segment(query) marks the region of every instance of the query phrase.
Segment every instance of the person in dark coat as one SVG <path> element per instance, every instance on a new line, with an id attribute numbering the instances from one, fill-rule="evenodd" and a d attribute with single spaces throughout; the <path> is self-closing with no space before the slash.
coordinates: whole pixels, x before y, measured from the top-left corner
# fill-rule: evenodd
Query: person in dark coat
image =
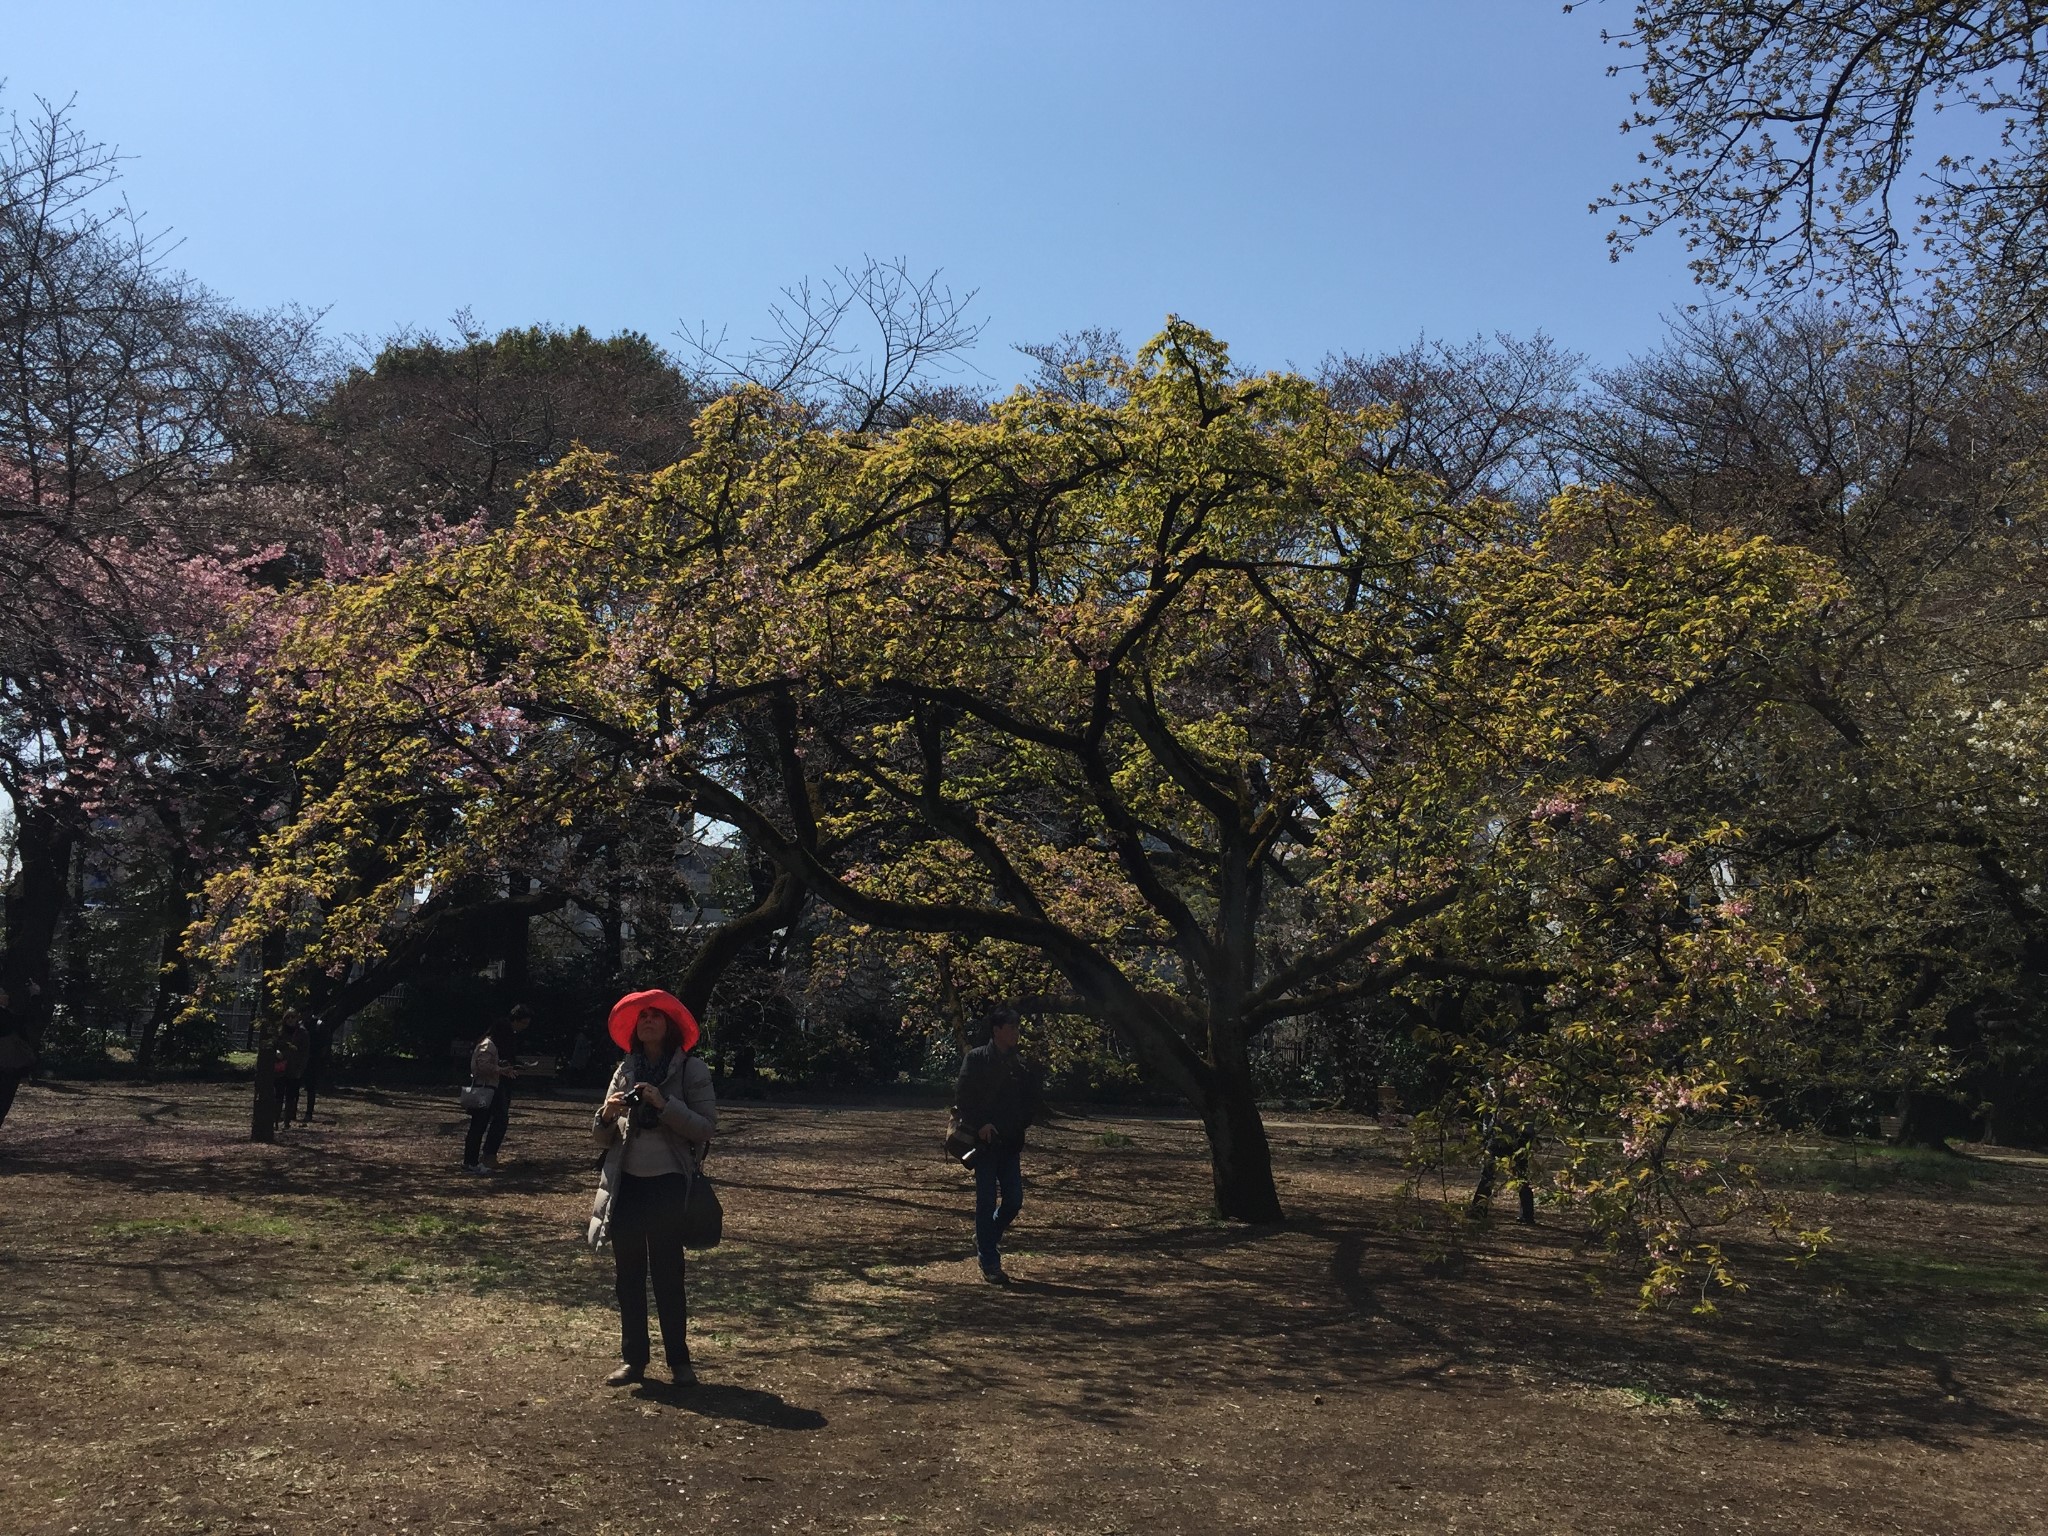
<path id="1" fill-rule="evenodd" d="M 976 1183 L 975 1223 L 977 1254 L 984 1280 L 999 1286 L 1010 1283 L 1001 1263 L 1000 1244 L 1022 1205 L 1021 1156 L 1028 1128 L 1043 1113 L 1042 1093 L 1037 1074 L 1019 1053 L 1020 1020 L 1016 1010 L 1000 1006 L 985 1017 L 988 1042 L 967 1052 L 956 1088 L 954 1119 L 982 1145 L 973 1167 Z"/>
<path id="2" fill-rule="evenodd" d="M 287 1009 L 282 1018 L 277 1045 L 275 1106 L 279 1128 L 291 1125 L 295 1118 L 312 1046 L 311 1034 L 296 1009 Z"/>
<path id="3" fill-rule="evenodd" d="M 10 1109 L 19 1086 L 34 1066 L 36 1053 L 26 1033 L 24 1020 L 13 1011 L 10 995 L 0 988 L 0 1121 L 4 1121 Z"/>

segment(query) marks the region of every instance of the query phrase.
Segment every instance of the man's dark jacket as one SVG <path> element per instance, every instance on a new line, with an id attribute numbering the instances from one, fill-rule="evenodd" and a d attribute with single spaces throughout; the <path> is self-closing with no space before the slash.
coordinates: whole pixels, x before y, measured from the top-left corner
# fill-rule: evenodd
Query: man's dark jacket
<path id="1" fill-rule="evenodd" d="M 1002 1052 L 989 1043 L 968 1051 L 956 1086 L 955 1109 L 956 1120 L 974 1133 L 987 1123 L 995 1126 L 998 1144 L 1008 1148 L 1022 1148 L 1027 1128 L 1042 1114 L 1042 1093 L 1036 1073 L 1017 1050 Z"/>

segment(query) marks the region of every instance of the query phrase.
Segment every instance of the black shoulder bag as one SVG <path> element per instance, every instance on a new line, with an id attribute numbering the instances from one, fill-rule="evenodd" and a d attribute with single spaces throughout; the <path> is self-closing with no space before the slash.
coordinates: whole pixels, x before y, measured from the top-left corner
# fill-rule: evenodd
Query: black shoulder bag
<path id="1" fill-rule="evenodd" d="M 951 1124 L 943 1145 L 944 1152 L 950 1161 L 969 1169 L 974 1168 L 985 1150 L 984 1145 L 979 1139 L 977 1132 L 962 1121 L 955 1119 Z"/>
<path id="2" fill-rule="evenodd" d="M 714 1186 L 702 1169 L 700 1151 L 697 1170 L 689 1179 L 681 1225 L 681 1237 L 684 1248 L 700 1250 L 716 1247 L 722 1239 L 723 1211 Z M 686 1091 L 688 1082 L 686 1057 L 678 1088 Z"/>
<path id="3" fill-rule="evenodd" d="M 722 1239 L 723 1210 L 711 1181 L 700 1169 L 690 1180 L 681 1225 L 682 1244 L 687 1249 L 706 1249 L 716 1247 Z"/>

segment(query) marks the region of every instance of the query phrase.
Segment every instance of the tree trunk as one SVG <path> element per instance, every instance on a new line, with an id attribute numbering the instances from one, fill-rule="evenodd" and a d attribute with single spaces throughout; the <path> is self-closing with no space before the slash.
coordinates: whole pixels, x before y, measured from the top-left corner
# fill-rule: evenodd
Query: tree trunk
<path id="1" fill-rule="evenodd" d="M 1249 1056 L 1242 1031 L 1233 1020 L 1208 1021 L 1212 1061 L 1201 1061 L 1185 1042 L 1203 1023 L 1176 1002 L 1154 995 L 1134 1006 L 1110 992 L 1104 1012 L 1138 1057 L 1139 1062 L 1159 1081 L 1180 1093 L 1201 1119 L 1209 1145 L 1216 1212 L 1226 1219 L 1270 1225 L 1284 1220 L 1273 1178 L 1269 1145 L 1255 1099 Z M 1089 978 L 1084 974 L 1069 977 L 1084 992 Z"/>
<path id="2" fill-rule="evenodd" d="M 1204 1075 L 1198 1106 L 1209 1142 L 1216 1210 L 1224 1218 L 1255 1224 L 1274 1224 L 1284 1219 L 1273 1178 L 1269 1145 L 1255 1098 L 1248 1046 L 1244 1029 L 1234 1014 L 1211 1015 L 1208 1026 L 1212 1070 Z"/>
<path id="3" fill-rule="evenodd" d="M 603 963 L 608 985 L 623 987 L 627 985 L 624 958 L 623 919 L 615 886 L 611 893 L 613 900 L 595 909 L 600 920 L 601 944 Z"/>
<path id="4" fill-rule="evenodd" d="M 1269 1144 L 1254 1096 L 1247 1063 L 1222 1063 L 1213 1075 L 1198 1108 L 1209 1144 L 1216 1210 L 1222 1218 L 1254 1224 L 1275 1224 L 1284 1219 L 1273 1177 Z"/>
<path id="5" fill-rule="evenodd" d="M 276 1034 L 269 1020 L 260 1024 L 253 1099 L 250 1138 L 253 1143 L 271 1143 L 275 1141 L 278 1106 L 276 1082 Z"/>
<path id="6" fill-rule="evenodd" d="M 191 920 L 190 861 L 177 849 L 170 859 L 160 917 L 165 926 L 155 998 L 134 1057 L 139 1076 L 147 1082 L 155 1077 L 159 1043 L 191 990 L 191 970 L 183 945 L 184 932 Z"/>
<path id="7" fill-rule="evenodd" d="M 512 1003 L 525 1002 L 530 988 L 530 917 L 528 909 L 519 899 L 530 895 L 532 883 L 525 875 L 515 875 L 510 882 L 508 909 L 505 921 L 501 953 L 504 996 Z"/>
<path id="8" fill-rule="evenodd" d="M 278 1106 L 276 1077 L 280 1023 L 274 979 L 286 956 L 283 932 L 272 932 L 263 938 L 260 948 L 262 971 L 259 987 L 256 1034 L 257 1050 L 255 1079 L 252 1097 L 251 1142 L 265 1144 L 276 1141 Z"/>
<path id="9" fill-rule="evenodd" d="M 4 987 L 18 1028 L 32 1048 L 39 1048 L 55 1002 L 50 989 L 52 948 L 67 899 L 67 876 L 75 834 L 59 817 L 16 803 L 16 842 L 17 870 L 6 896 L 6 949 L 0 957 L 0 987 Z M 0 1124 L 13 1100 L 10 1093 L 0 1108 Z"/>
<path id="10" fill-rule="evenodd" d="M 1888 1141 L 1895 1146 L 1949 1152 L 1948 1138 L 1967 1134 L 1967 1119 L 1959 1105 L 1940 1095 L 1909 1089 L 1900 1091 L 1897 1101 L 1898 1125 Z"/>
<path id="11" fill-rule="evenodd" d="M 1254 1224 L 1275 1224 L 1284 1219 L 1273 1180 L 1269 1144 L 1247 1085 L 1234 1084 L 1216 1094 L 1201 1113 L 1210 1148 L 1213 1187 L 1217 1212 L 1224 1218 Z"/>
<path id="12" fill-rule="evenodd" d="M 708 1010 L 719 981 L 732 963 L 765 946 L 772 934 L 794 922 L 801 914 L 807 895 L 798 880 L 785 873 L 777 873 L 764 890 L 757 890 L 757 905 L 747 913 L 731 915 L 725 923 L 710 931 L 676 985 L 675 996 L 701 1020 Z"/>

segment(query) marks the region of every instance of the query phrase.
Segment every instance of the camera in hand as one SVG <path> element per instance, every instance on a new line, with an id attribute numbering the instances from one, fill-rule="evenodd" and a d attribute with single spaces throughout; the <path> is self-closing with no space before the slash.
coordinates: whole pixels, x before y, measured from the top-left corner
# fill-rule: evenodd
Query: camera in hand
<path id="1" fill-rule="evenodd" d="M 628 1111 L 628 1123 L 632 1128 L 643 1130 L 652 1129 L 660 1123 L 661 1113 L 642 1098 L 636 1098 Z"/>

